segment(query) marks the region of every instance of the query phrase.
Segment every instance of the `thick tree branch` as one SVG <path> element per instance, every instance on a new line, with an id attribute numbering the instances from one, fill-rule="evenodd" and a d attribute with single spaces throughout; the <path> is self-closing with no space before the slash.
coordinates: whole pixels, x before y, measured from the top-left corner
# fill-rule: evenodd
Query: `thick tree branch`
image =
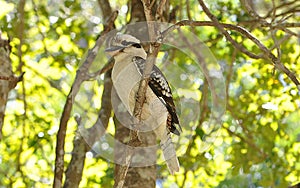
<path id="1" fill-rule="evenodd" d="M 131 15 L 129 23 L 140 22 L 145 21 L 145 15 L 143 9 L 143 5 L 141 1 L 142 0 L 132 0 L 130 1 L 129 1 L 131 6 L 129 7 L 131 7 L 130 14 Z"/>
<path id="2" fill-rule="evenodd" d="M 18 61 L 19 64 L 16 71 L 22 74 L 23 73 L 24 65 L 25 64 L 23 60 L 23 52 L 22 48 L 24 44 L 24 36 L 26 28 L 25 27 L 25 16 L 26 18 L 25 11 L 26 0 L 20 0 L 18 6 L 18 11 L 19 15 L 18 18 L 18 22 L 16 22 L 17 26 L 16 25 L 17 31 L 17 35 L 20 42 L 18 45 L 17 49 L 17 53 Z M 26 95 L 25 79 L 21 79 L 22 83 L 21 86 L 22 90 L 21 97 L 23 103 L 23 107 L 24 113 L 23 111 L 21 121 L 22 133 L 22 137 L 25 138 L 26 136 L 26 123 L 28 119 L 27 116 L 28 105 Z M 18 152 L 17 153 L 17 160 L 16 158 L 17 164 L 17 172 L 21 173 L 21 178 L 25 179 L 26 178 L 21 167 L 22 165 L 22 160 L 21 155 L 24 150 L 23 146 L 25 142 L 25 139 L 21 139 L 21 143 L 20 143 Z"/>
<path id="3" fill-rule="evenodd" d="M 102 106 L 97 119 L 96 123 L 90 128 L 86 130 L 83 125 L 81 125 L 79 117 L 76 119 L 78 126 L 77 132 L 73 142 L 74 142 L 74 148 L 72 152 L 72 158 L 66 172 L 66 178 L 64 186 L 66 188 L 75 188 L 79 187 L 79 185 L 82 175 L 86 153 L 97 140 L 104 134 L 106 129 L 108 125 L 109 119 L 111 116 L 111 112 L 112 108 L 111 103 L 111 92 L 112 88 L 111 71 L 105 72 L 104 83 L 104 88 L 101 101 Z"/>
<path id="4" fill-rule="evenodd" d="M 78 92 L 81 85 L 85 80 L 89 79 L 88 71 L 94 60 L 100 47 L 103 43 L 105 39 L 105 34 L 109 32 L 113 27 L 114 22 L 117 17 L 118 12 L 113 12 L 110 18 L 106 27 L 105 27 L 93 48 L 88 51 L 88 54 L 84 62 L 81 67 L 77 71 L 75 79 L 67 98 L 63 111 L 60 121 L 59 129 L 57 134 L 56 155 L 55 165 L 54 178 L 53 187 L 58 188 L 62 186 L 62 179 L 64 168 L 64 149 L 67 124 L 70 117 L 71 111 L 73 105 L 74 99 Z"/>
<path id="5" fill-rule="evenodd" d="M 98 0 L 98 3 L 101 9 L 103 18 L 105 22 L 106 20 L 106 23 L 108 18 L 109 20 L 109 17 L 112 13 L 112 9 L 108 0 Z"/>
<path id="6" fill-rule="evenodd" d="M 0 35 L 0 141 L 2 138 L 2 130 L 4 122 L 5 111 L 8 98 L 8 93 L 9 93 L 11 89 L 15 88 L 16 84 L 20 81 L 21 81 L 23 77 L 23 72 L 20 77 L 15 77 L 12 71 L 12 63 L 9 55 L 10 55 L 11 51 L 11 47 L 9 43 L 9 40 L 2 39 L 1 36 L 1 32 Z"/>
<path id="7" fill-rule="evenodd" d="M 81 124 L 81 117 L 76 115 L 75 119 L 77 123 L 78 128 L 73 142 L 74 146 L 72 153 L 72 158 L 68 167 L 66 171 L 66 179 L 64 184 L 64 188 L 78 188 L 82 177 L 82 173 L 85 159 L 87 144 L 80 133 L 79 129 L 84 128 Z"/>
<path id="8" fill-rule="evenodd" d="M 162 21 L 163 15 L 163 11 L 165 7 L 166 1 L 167 0 L 160 0 L 158 7 L 156 11 L 156 14 L 155 15 L 156 21 Z"/>

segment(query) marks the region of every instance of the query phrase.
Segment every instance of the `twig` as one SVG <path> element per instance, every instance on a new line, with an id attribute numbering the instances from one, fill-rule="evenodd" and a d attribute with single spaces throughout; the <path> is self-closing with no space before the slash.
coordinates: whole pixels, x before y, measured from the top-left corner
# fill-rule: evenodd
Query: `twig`
<path id="1" fill-rule="evenodd" d="M 238 43 L 234 40 L 232 38 L 230 35 L 218 21 L 216 17 L 211 13 L 204 3 L 203 0 L 198 0 L 198 1 L 201 6 L 203 10 L 206 14 L 212 21 L 215 27 L 217 27 L 230 43 L 231 43 L 242 52 L 249 56 L 250 57 L 255 59 L 259 59 L 259 56 L 255 55 L 256 54 L 251 53 L 244 47 Z M 253 37 L 252 39 L 257 39 Z M 253 36 L 249 34 L 251 33 L 248 34 L 251 36 Z"/>
<path id="2" fill-rule="evenodd" d="M 237 26 L 238 31 L 242 33 L 243 34 L 247 34 L 247 37 L 255 43 L 262 51 L 266 58 L 267 57 L 272 62 L 277 69 L 283 72 L 294 82 L 300 92 L 300 83 L 299 81 L 293 73 L 285 66 L 281 63 L 280 59 L 276 57 L 273 53 L 256 38 L 250 33 L 246 30 L 242 28 Z M 251 53 L 242 46 L 238 44 L 235 40 L 233 40 L 229 34 L 224 28 L 218 21 L 216 17 L 212 14 L 206 6 L 203 0 L 198 0 L 198 1 L 206 15 L 211 19 L 214 24 L 222 33 L 226 38 L 229 41 L 237 48 L 242 52 L 251 57 L 257 59 L 261 57 Z"/>
<path id="3" fill-rule="evenodd" d="M 279 70 L 283 72 L 294 82 L 300 92 L 300 83 L 299 81 L 293 73 L 286 67 L 282 64 L 279 58 L 278 58 L 264 45 L 254 36 L 248 31 L 242 27 L 240 26 L 230 25 L 232 24 L 219 23 L 214 16 L 210 13 L 209 15 L 214 17 L 215 22 L 205 21 L 204 21 L 183 20 L 171 26 L 162 32 L 162 37 L 165 38 L 168 34 L 174 30 L 179 28 L 182 26 L 215 26 L 219 28 L 222 28 L 222 32 L 229 41 L 238 49 L 250 57 L 255 59 L 259 59 L 263 58 L 263 56 L 254 54 L 246 49 L 242 46 L 238 44 L 235 40 L 233 40 L 226 30 L 223 29 L 225 28 L 233 30 L 234 30 L 240 33 L 244 36 L 249 39 L 260 48 L 264 55 L 270 60 L 271 60 L 275 67 Z M 206 6 L 206 11 L 209 11 Z"/>
<path id="4" fill-rule="evenodd" d="M 21 75 L 17 77 L 16 76 L 12 76 L 6 77 L 8 76 L 1 76 L 0 74 L 0 80 L 6 80 L 12 83 L 9 84 L 9 88 L 12 89 L 16 86 L 17 83 L 23 80 L 23 77 L 25 73 L 24 71 L 22 74 L 21 72 Z"/>
<path id="5" fill-rule="evenodd" d="M 296 14 L 294 13 L 300 12 L 300 9 L 296 9 L 296 7 L 300 7 L 300 5 L 298 6 L 297 6 L 292 9 L 286 11 L 282 13 L 276 15 L 276 17 L 278 17 L 286 15 L 291 13 L 292 14 Z"/>
<path id="6" fill-rule="evenodd" d="M 300 27 L 300 23 L 281 23 L 280 26 L 287 28 L 288 27 Z"/>
<path id="7" fill-rule="evenodd" d="M 272 8 L 273 6 L 272 11 L 272 21 L 270 22 L 274 22 L 276 19 L 276 13 L 275 2 L 276 1 L 272 0 Z"/>
<path id="8" fill-rule="evenodd" d="M 269 50 L 271 51 L 275 49 L 276 47 L 276 45 L 281 45 L 282 43 L 291 38 L 291 35 L 289 34 L 287 34 L 279 40 L 278 39 L 277 44 L 275 44 L 271 47 L 270 48 Z"/>
<path id="9" fill-rule="evenodd" d="M 298 38 L 300 38 L 300 34 L 294 32 L 289 29 L 285 28 L 284 27 L 280 25 L 277 25 L 272 28 L 276 29 L 274 28 L 279 29 L 285 32 Z"/>
<path id="10" fill-rule="evenodd" d="M 253 8 L 253 1 L 244 0 L 243 3 L 244 1 L 244 7 L 245 7 L 247 12 L 258 21 L 259 24 L 264 25 L 268 25 L 269 23 L 263 19 L 264 18 L 260 16 Z M 198 0 L 199 4 L 201 2 Z M 202 2 L 204 5 L 203 1 Z"/>
<path id="11" fill-rule="evenodd" d="M 117 17 L 118 13 L 116 10 L 112 14 L 108 22 L 108 25 L 105 27 L 93 48 L 88 51 L 88 54 L 84 62 L 81 67 L 77 71 L 75 79 L 67 98 L 63 111 L 60 121 L 59 129 L 57 134 L 56 155 L 55 165 L 54 178 L 53 187 L 58 188 L 62 187 L 62 179 L 64 168 L 64 148 L 65 140 L 67 125 L 68 120 L 69 120 L 75 96 L 76 96 L 83 81 L 87 80 L 89 78 L 88 71 L 97 54 L 98 50 L 103 43 L 105 39 L 105 34 L 109 32 L 113 27 L 114 22 Z"/>
<path id="12" fill-rule="evenodd" d="M 291 28 L 300 27 L 300 23 L 296 23 L 292 22 L 293 23 L 285 22 L 283 23 L 279 23 L 275 25 L 272 26 L 272 25 L 268 23 L 266 24 L 261 24 L 261 27 L 271 27 L 271 26 L 275 28 L 280 27 L 287 28 Z M 241 25 L 245 25 L 254 24 L 259 22 L 259 20 L 253 19 L 255 20 L 241 21 L 237 24 Z"/>
<path id="13" fill-rule="evenodd" d="M 269 17 L 274 10 L 273 9 L 275 9 L 275 10 L 289 6 L 290 6 L 298 1 L 296 0 L 295 1 L 287 2 L 283 2 L 282 4 L 277 6 L 278 7 L 275 7 L 269 11 L 263 18 L 265 19 Z"/>
<path id="14" fill-rule="evenodd" d="M 162 33 L 164 39 L 166 35 L 176 29 L 177 29 L 182 26 L 193 26 L 191 27 L 200 26 L 215 26 L 215 24 L 213 22 L 209 21 L 200 21 L 186 20 L 182 20 L 171 26 L 164 31 Z M 248 31 L 242 27 L 233 25 L 232 24 L 218 23 L 223 27 L 229 29 L 234 30 L 240 33 L 252 41 L 256 44 L 261 47 L 263 46 L 258 39 L 257 39 Z M 254 54 L 243 47 L 245 49 L 241 49 L 239 44 L 238 46 L 234 46 L 238 49 L 243 52 L 243 51 L 247 51 L 245 54 L 254 59 L 260 59 L 261 57 L 261 56 Z M 232 40 L 236 43 L 231 37 L 230 36 L 231 40 Z"/>

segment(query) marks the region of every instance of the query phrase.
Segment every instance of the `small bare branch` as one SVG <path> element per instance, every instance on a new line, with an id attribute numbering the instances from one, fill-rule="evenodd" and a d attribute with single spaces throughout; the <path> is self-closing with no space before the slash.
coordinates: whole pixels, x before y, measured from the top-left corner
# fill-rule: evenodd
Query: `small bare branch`
<path id="1" fill-rule="evenodd" d="M 252 58 L 257 59 L 260 57 L 256 55 L 252 53 L 251 53 L 244 47 L 238 43 L 234 40 L 232 38 L 230 35 L 218 21 L 216 17 L 212 14 L 206 6 L 203 0 L 198 0 L 198 1 L 201 6 L 203 10 L 206 14 L 212 21 L 214 24 L 222 33 L 230 43 L 231 43 L 242 52 L 246 54 L 247 55 Z M 255 39 L 254 36 L 253 39 Z"/>
<path id="2" fill-rule="evenodd" d="M 10 82 L 9 84 L 9 88 L 12 89 L 16 86 L 17 83 L 23 80 L 23 77 L 25 73 L 24 71 L 20 76 L 16 77 L 17 76 L 11 76 L 9 77 L 0 75 L 0 80 L 6 80 Z"/>
<path id="3" fill-rule="evenodd" d="M 271 61 L 277 69 L 283 72 L 294 82 L 297 87 L 297 88 L 300 92 L 300 83 L 299 81 L 293 73 L 285 66 L 281 63 L 280 59 L 275 56 L 272 52 L 255 37 L 250 33 L 246 30 L 238 26 L 234 28 L 238 28 L 239 32 L 243 34 L 247 34 L 247 37 L 255 43 L 262 51 L 265 57 Z M 229 42 L 230 42 L 237 48 L 242 52 L 249 56 L 249 57 L 257 59 L 261 57 L 251 53 L 242 46 L 238 44 L 235 40 L 233 40 L 229 34 L 224 28 L 218 21 L 216 17 L 212 14 L 206 6 L 203 0 L 198 0 L 199 3 L 206 14 L 212 21 L 215 26 L 219 29 Z"/>
<path id="4" fill-rule="evenodd" d="M 284 27 L 286 28 L 289 27 L 300 27 L 300 23 L 282 23 L 278 25 Z"/>
<path id="5" fill-rule="evenodd" d="M 112 9 L 110 5 L 109 0 L 98 0 L 99 7 L 101 8 L 103 18 L 106 22 L 109 18 L 109 17 L 112 13 Z"/>
<path id="6" fill-rule="evenodd" d="M 143 5 L 144 9 L 145 16 L 147 21 L 150 22 L 150 21 L 154 21 L 154 18 L 151 12 L 152 5 L 151 4 L 149 0 L 142 0 Z"/>
<path id="7" fill-rule="evenodd" d="M 276 10 L 290 6 L 298 1 L 296 0 L 295 1 L 285 2 L 284 2 L 276 7 L 274 7 L 270 10 L 269 11 L 266 15 L 266 16 L 263 17 L 264 19 L 269 17 L 270 16 L 272 12 L 274 12 L 273 8 L 274 9 Z"/>
<path id="8" fill-rule="evenodd" d="M 262 55 L 258 55 L 254 54 L 239 44 L 234 40 L 233 40 L 229 34 L 224 28 L 232 30 L 234 30 L 240 33 L 245 37 L 249 39 L 260 48 L 263 53 L 267 59 L 271 60 L 275 67 L 279 70 L 283 72 L 294 82 L 298 89 L 299 91 L 300 89 L 300 84 L 298 80 L 294 74 L 286 67 L 281 63 L 280 59 L 276 57 L 273 53 L 254 36 L 247 30 L 243 27 L 230 24 L 220 23 L 217 20 L 209 11 L 207 7 L 206 7 L 204 3 L 205 8 L 203 8 L 214 21 L 213 22 L 207 21 L 202 21 L 184 20 L 180 21 L 173 25 L 168 28 L 162 32 L 162 37 L 165 38 L 168 34 L 174 30 L 179 28 L 182 26 L 214 26 L 220 29 L 225 37 L 238 49 L 250 57 L 255 59 L 259 59 L 264 58 Z M 297 24 L 292 24 L 295 25 L 299 25 Z"/>

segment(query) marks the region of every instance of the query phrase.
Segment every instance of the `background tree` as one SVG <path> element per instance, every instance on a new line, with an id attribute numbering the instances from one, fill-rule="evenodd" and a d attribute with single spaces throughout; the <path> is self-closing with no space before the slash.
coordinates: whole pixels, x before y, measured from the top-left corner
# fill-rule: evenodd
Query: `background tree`
<path id="1" fill-rule="evenodd" d="M 141 1 L 137 0 L 125 1 L 27 1 L 23 0 L 9 1 L 0 0 L 0 7 L 6 7 L 0 11 L 1 49 L 0 89 L 6 93 L 16 85 L 7 98 L 1 93 L 1 108 L 7 103 L 2 132 L 0 162 L 0 185 L 7 187 L 50 187 L 53 183 L 56 188 L 62 186 L 69 187 L 112 187 L 119 177 L 117 172 L 120 167 L 109 161 L 114 155 L 109 134 L 119 139 L 128 137 L 128 132 L 124 131 L 114 115 L 110 101 L 112 88 L 109 71 L 113 63 L 108 60 L 102 50 L 92 50 L 104 47 L 104 35 L 115 28 L 120 29 L 127 24 L 145 20 L 162 21 L 176 24 L 182 32 L 191 31 L 208 46 L 216 58 L 226 79 L 226 110 L 216 138 L 210 148 L 205 150 L 201 148 L 207 141 L 207 127 L 212 110 L 213 97 L 208 82 L 200 71 L 199 66 L 187 55 L 169 46 L 162 45 L 159 50 L 157 64 L 167 76 L 172 86 L 180 108 L 180 116 L 184 131 L 182 135 L 177 141 L 181 171 L 173 176 L 169 175 L 165 165 L 158 158 L 158 165 L 139 168 L 129 168 L 124 185 L 137 186 L 142 182 L 150 187 L 168 187 L 177 185 L 179 187 L 219 187 L 232 185 L 236 187 L 286 187 L 300 182 L 300 152 L 299 100 L 300 50 L 299 43 L 300 29 L 300 1 L 232 1 L 164 1 Z M 26 72 L 21 83 L 17 84 L 18 79 L 1 68 L 4 63 L 11 67 L 16 76 Z M 7 53 L 11 46 L 10 60 L 3 61 L 2 51 Z"/>

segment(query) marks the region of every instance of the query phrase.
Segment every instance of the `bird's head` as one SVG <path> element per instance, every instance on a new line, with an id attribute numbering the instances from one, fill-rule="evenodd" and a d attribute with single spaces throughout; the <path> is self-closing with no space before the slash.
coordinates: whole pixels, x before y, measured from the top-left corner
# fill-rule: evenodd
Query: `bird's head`
<path id="1" fill-rule="evenodd" d="M 145 51 L 140 43 L 140 40 L 130 35 L 126 34 L 117 33 L 115 37 L 112 40 L 110 46 L 105 51 L 113 57 L 123 54 L 127 54 L 131 56 L 136 56 L 146 59 L 147 55 Z"/>

